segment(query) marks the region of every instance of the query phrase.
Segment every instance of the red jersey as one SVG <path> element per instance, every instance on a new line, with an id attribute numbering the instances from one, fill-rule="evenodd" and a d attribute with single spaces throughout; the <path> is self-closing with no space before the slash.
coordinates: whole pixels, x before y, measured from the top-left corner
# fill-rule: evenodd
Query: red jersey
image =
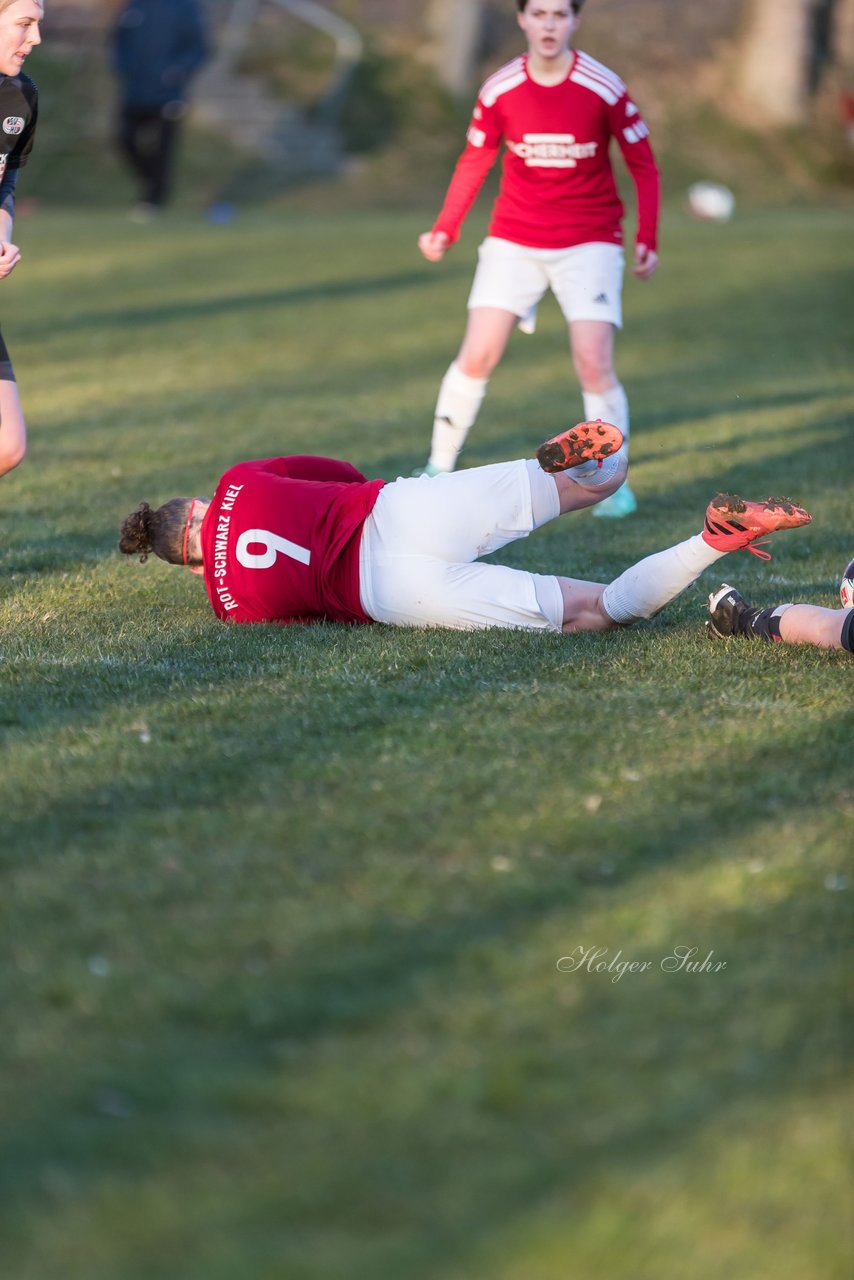
<path id="1" fill-rule="evenodd" d="M 636 187 L 638 210 L 637 242 L 656 249 L 660 180 L 646 125 L 621 78 L 585 53 L 574 51 L 567 79 L 556 85 L 542 86 L 528 76 L 527 54 L 517 58 L 492 75 L 481 88 L 467 135 L 467 145 L 457 164 L 446 198 L 433 230 L 447 233 L 452 243 L 504 141 L 505 147 L 500 191 L 492 213 L 489 234 L 529 247 L 552 249 L 593 242 L 622 243 L 622 208 L 609 155 L 610 138 L 616 138 Z"/>
<path id="2" fill-rule="evenodd" d="M 385 481 L 369 481 L 349 463 L 319 457 L 297 456 L 247 462 L 236 465 L 223 475 L 202 525 L 201 537 L 205 585 L 214 611 L 220 618 L 242 623 L 308 621 L 322 618 L 345 622 L 371 622 L 361 607 L 359 584 L 359 552 L 363 525 Z"/>

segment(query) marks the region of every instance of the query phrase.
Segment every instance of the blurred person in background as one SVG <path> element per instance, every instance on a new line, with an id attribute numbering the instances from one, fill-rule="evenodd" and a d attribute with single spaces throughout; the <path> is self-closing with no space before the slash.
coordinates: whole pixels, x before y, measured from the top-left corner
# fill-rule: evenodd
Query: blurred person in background
<path id="1" fill-rule="evenodd" d="M 19 248 L 11 241 L 18 170 L 26 164 L 33 144 L 38 112 L 38 93 L 35 85 L 23 72 L 24 63 L 33 48 L 41 43 L 40 25 L 43 17 L 42 0 L 0 0 L 0 149 L 0 280 L 7 279 L 21 258 Z M 24 457 L 26 450 L 26 427 L 12 364 L 3 337 L 0 333 L 0 476 L 13 469 Z"/>
<path id="2" fill-rule="evenodd" d="M 591 57 L 570 47 L 585 0 L 517 0 L 518 23 L 527 40 L 527 52 L 496 71 L 481 87 L 463 150 L 434 227 L 419 237 L 419 249 L 429 262 L 438 262 L 459 236 L 460 228 L 500 150 L 504 150 L 501 185 L 468 300 L 468 322 L 460 351 L 444 376 L 435 410 L 431 451 L 424 475 L 452 471 L 485 395 L 489 377 L 501 359 L 514 327 L 533 333 L 537 302 L 551 288 L 567 321 L 573 361 L 582 390 L 585 418 L 608 420 L 629 436 L 628 401 L 613 364 L 614 334 L 622 325 L 621 294 L 624 264 L 622 222 L 623 211 L 609 155 L 611 139 L 616 139 L 636 187 L 638 222 L 632 274 L 645 281 L 655 272 L 660 178 L 644 121 L 621 78 Z M 621 517 L 635 511 L 637 503 L 627 483 L 595 508 L 596 516 Z"/>
<path id="3" fill-rule="evenodd" d="M 139 184 L 139 200 L 132 213 L 138 221 L 148 221 L 165 206 L 171 191 L 174 155 L 182 119 L 186 112 L 190 81 L 207 57 L 207 32 L 198 0 L 122 0 L 112 28 L 113 67 L 119 84 L 117 144 Z"/>

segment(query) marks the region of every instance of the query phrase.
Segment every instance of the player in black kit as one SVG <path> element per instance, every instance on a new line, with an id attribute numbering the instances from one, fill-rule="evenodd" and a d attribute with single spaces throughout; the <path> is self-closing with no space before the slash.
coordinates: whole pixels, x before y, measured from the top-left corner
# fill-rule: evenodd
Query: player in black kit
<path id="1" fill-rule="evenodd" d="M 37 118 L 38 96 L 36 86 L 22 71 L 26 56 L 41 42 L 40 25 L 43 15 L 42 0 L 0 0 L 0 281 L 9 276 L 20 259 L 20 250 L 11 242 L 18 170 L 26 163 L 32 147 Z M 26 428 L 12 365 L 4 340 L 0 333 L 0 476 L 22 461 L 26 448 Z"/>

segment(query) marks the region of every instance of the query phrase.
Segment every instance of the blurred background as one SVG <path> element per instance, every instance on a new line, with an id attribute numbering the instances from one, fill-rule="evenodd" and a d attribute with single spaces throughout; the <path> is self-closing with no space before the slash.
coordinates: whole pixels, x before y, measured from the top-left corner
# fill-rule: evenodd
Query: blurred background
<path id="1" fill-rule="evenodd" d="M 440 196 L 462 143 L 467 116 L 480 79 L 522 48 L 512 0 L 343 0 L 320 5 L 312 0 L 202 0 L 212 46 L 208 62 L 193 86 L 188 127 L 182 139 L 174 203 L 192 208 L 273 201 L 415 208 Z M 666 194 L 700 177 L 730 185 L 740 202 L 767 204 L 832 196 L 854 188 L 854 0 L 718 0 L 713 4 L 687 4 L 680 0 L 588 0 L 577 44 L 622 74 L 645 113 L 663 169 Z M 111 142 L 116 87 L 110 67 L 109 33 L 121 0 L 49 0 L 44 41 L 31 67 L 42 96 L 39 141 L 22 192 L 23 213 L 43 202 L 102 206 L 130 201 L 132 188 Z"/>

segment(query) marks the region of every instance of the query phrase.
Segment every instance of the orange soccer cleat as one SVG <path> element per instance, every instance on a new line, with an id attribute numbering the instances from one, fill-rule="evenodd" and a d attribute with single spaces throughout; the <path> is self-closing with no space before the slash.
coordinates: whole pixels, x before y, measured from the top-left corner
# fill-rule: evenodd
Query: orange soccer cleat
<path id="1" fill-rule="evenodd" d="M 771 559 L 770 554 L 754 544 L 759 537 L 784 529 L 799 527 L 811 522 L 811 517 L 805 509 L 786 498 L 769 498 L 761 502 L 747 501 L 735 495 L 720 493 L 712 500 L 707 508 L 702 537 L 712 548 L 727 552 L 745 549 L 762 559 Z"/>
<path id="2" fill-rule="evenodd" d="M 555 474 L 591 460 L 601 462 L 620 448 L 623 442 L 623 433 L 615 426 L 599 419 L 580 423 L 547 440 L 537 451 L 537 460 L 544 471 Z"/>

